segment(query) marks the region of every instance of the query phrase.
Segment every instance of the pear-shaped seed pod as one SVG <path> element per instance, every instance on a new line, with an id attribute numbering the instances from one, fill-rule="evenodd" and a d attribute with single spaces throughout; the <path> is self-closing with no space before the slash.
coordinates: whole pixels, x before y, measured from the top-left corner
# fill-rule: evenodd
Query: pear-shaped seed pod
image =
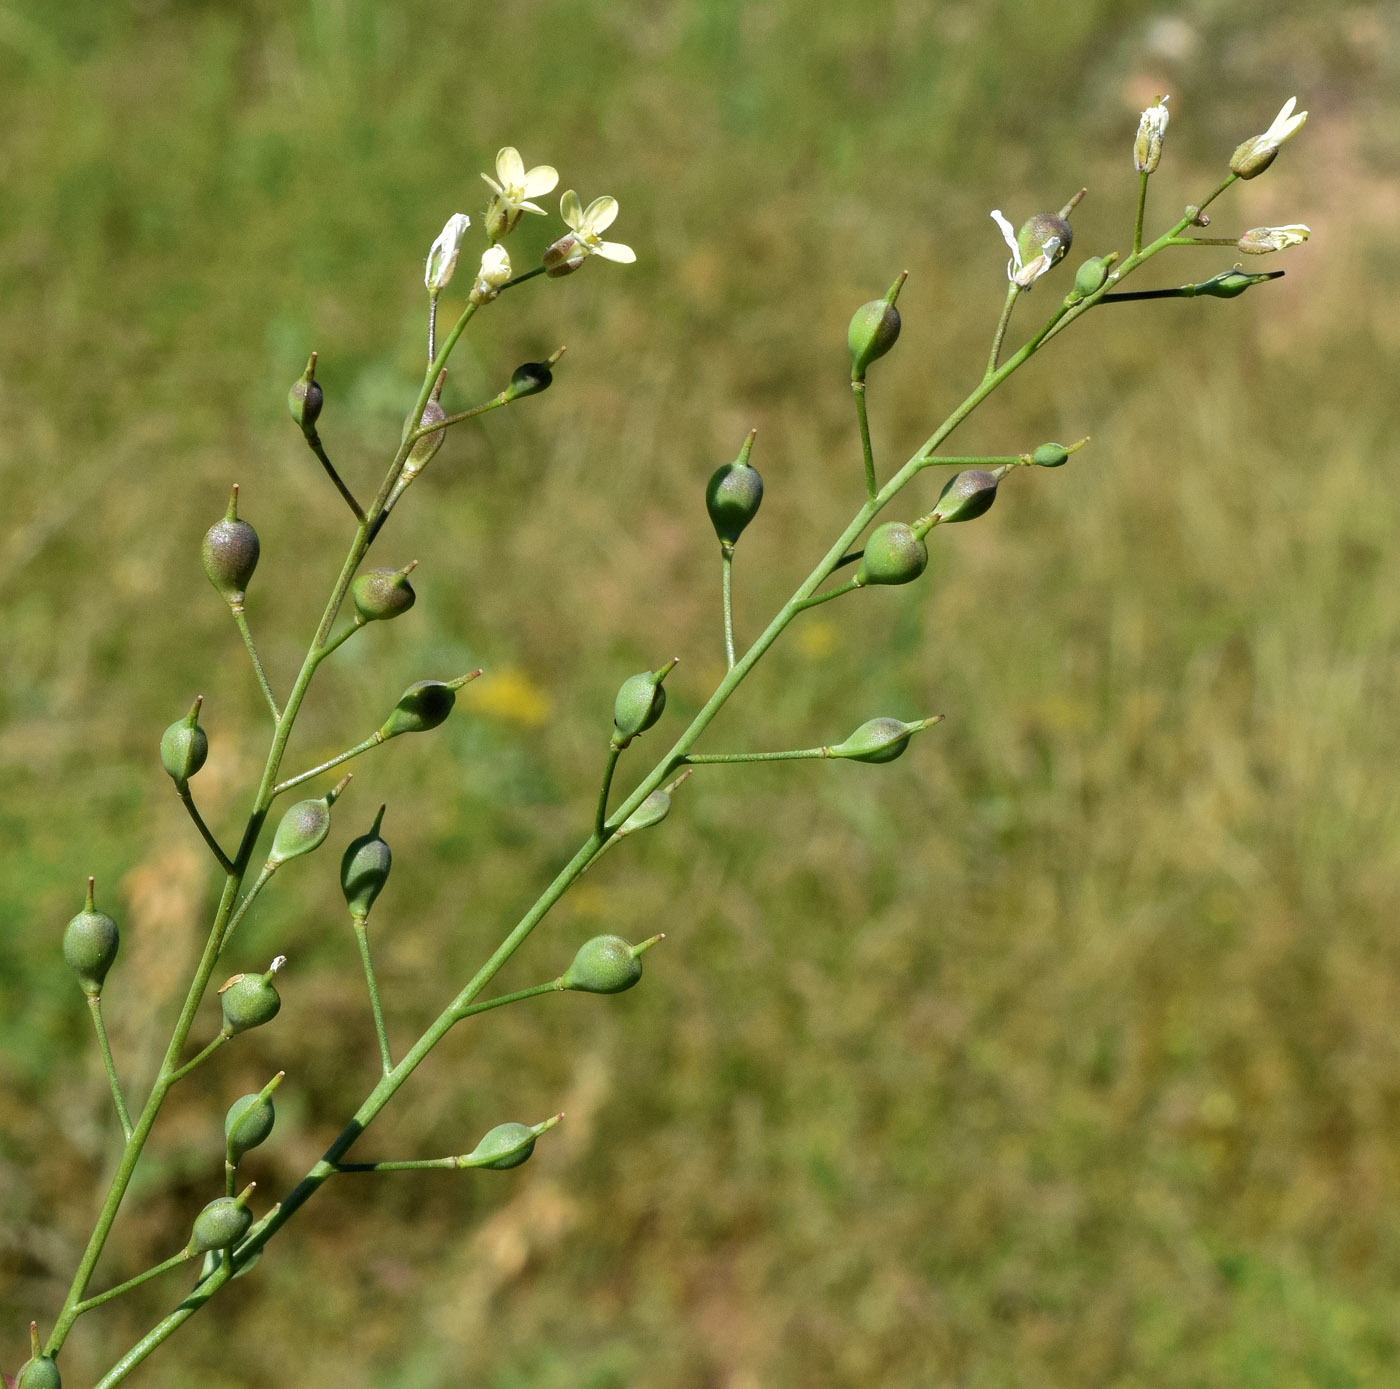
<path id="1" fill-rule="evenodd" d="M 861 726 L 842 743 L 829 749 L 831 756 L 869 763 L 883 763 L 895 760 L 905 752 L 913 732 L 918 731 L 920 725 L 910 725 L 893 718 L 883 717 L 870 720 Z"/>
<path id="2" fill-rule="evenodd" d="M 441 447 L 445 437 L 445 429 L 438 429 L 417 439 L 411 448 L 404 471 L 410 475 L 422 470 Z M 446 412 L 435 397 L 427 402 L 420 418 L 420 428 L 437 424 L 446 417 Z"/>
<path id="3" fill-rule="evenodd" d="M 542 392 L 550 387 L 553 380 L 552 372 L 547 362 L 529 362 L 521 365 L 513 372 L 510 382 L 505 392 L 507 402 L 526 396 Z"/>
<path id="4" fill-rule="evenodd" d="M 495 1127 L 483 1137 L 468 1159 L 471 1165 L 493 1170 L 508 1170 L 524 1163 L 533 1153 L 537 1137 L 534 1129 L 518 1123 L 508 1122 Z"/>
<path id="5" fill-rule="evenodd" d="M 253 1093 L 242 1096 L 233 1103 L 226 1116 L 225 1124 L 226 1148 L 229 1162 L 236 1165 L 247 1152 L 263 1143 L 271 1135 L 275 1122 L 275 1110 L 270 1094 Z"/>
<path id="6" fill-rule="evenodd" d="M 324 395 L 322 387 L 315 379 L 316 353 L 312 353 L 305 371 L 288 391 L 288 406 L 292 417 L 308 438 L 315 437 L 315 425 L 324 404 Z"/>
<path id="7" fill-rule="evenodd" d="M 944 523 L 968 521 L 984 514 L 996 500 L 999 478 L 989 472 L 981 470 L 966 470 L 958 474 L 946 484 L 938 499 L 932 515 Z"/>
<path id="8" fill-rule="evenodd" d="M 272 981 L 276 973 L 285 961 L 285 957 L 278 956 L 264 976 L 241 974 L 231 977 L 219 990 L 223 1022 L 222 1032 L 229 1037 L 271 1021 L 277 1015 L 281 1005 L 280 997 Z"/>
<path id="9" fill-rule="evenodd" d="M 887 353 L 897 342 L 902 326 L 901 317 L 894 304 L 885 299 L 871 301 L 861 306 L 852 317 L 848 329 L 848 342 L 853 380 L 862 380 L 870 364 Z"/>
<path id="10" fill-rule="evenodd" d="M 617 935 L 605 935 L 591 939 L 580 948 L 562 979 L 564 989 L 601 994 L 613 994 L 625 991 L 640 981 L 644 971 L 639 956 L 655 941 L 649 941 L 635 947 Z"/>
<path id="11" fill-rule="evenodd" d="M 344 853 L 341 865 L 341 884 L 347 905 L 353 917 L 359 920 L 367 918 L 374 902 L 387 880 L 392 862 L 391 846 L 379 835 L 385 808 L 381 806 L 373 826 L 367 833 L 351 841 Z"/>
<path id="12" fill-rule="evenodd" d="M 1034 215 L 1023 224 L 1017 237 L 1023 263 L 1028 266 L 1043 254 L 1052 266 L 1063 258 L 1070 248 L 1073 238 L 1072 226 L 1066 218 L 1054 213 L 1043 212 Z"/>
<path id="13" fill-rule="evenodd" d="M 243 1238 L 251 1226 L 253 1217 L 242 1197 L 222 1196 L 208 1203 L 194 1222 L 189 1248 L 199 1253 L 228 1248 Z"/>
<path id="14" fill-rule="evenodd" d="M 925 542 L 907 523 L 889 522 L 878 527 L 869 537 L 857 574 L 857 582 L 861 585 L 896 585 L 912 582 L 922 574 L 928 563 L 928 550 Z"/>
<path id="15" fill-rule="evenodd" d="M 323 843 L 329 833 L 331 822 L 330 806 L 327 798 L 306 799 L 293 805 L 284 813 L 275 834 L 268 861 L 278 864 L 313 851 Z"/>
<path id="16" fill-rule="evenodd" d="M 357 613 L 363 622 L 391 619 L 410 609 L 416 601 L 416 594 L 407 578 L 418 562 L 414 561 L 401 569 L 379 568 L 367 571 L 356 579 L 352 588 L 352 600 Z"/>
<path id="17" fill-rule="evenodd" d="M 1077 298 L 1084 298 L 1097 292 L 1106 281 L 1111 263 L 1103 257 L 1093 257 L 1082 263 L 1076 272 L 1073 294 Z"/>
<path id="18" fill-rule="evenodd" d="M 61 1389 L 61 1377 L 57 1364 L 52 1358 L 42 1355 L 30 1359 L 21 1366 L 14 1382 L 16 1389 Z"/>
<path id="19" fill-rule="evenodd" d="M 120 939 L 117 923 L 110 916 L 94 909 L 94 880 L 89 877 L 85 908 L 67 923 L 63 939 L 63 950 L 66 962 L 77 978 L 86 995 L 95 996 L 100 994 L 106 977 L 118 953 Z"/>
<path id="20" fill-rule="evenodd" d="M 179 788 L 183 788 L 191 777 L 201 769 L 207 759 L 209 745 L 207 735 L 198 721 L 203 696 L 198 696 L 187 716 L 169 726 L 163 734 L 160 743 L 160 756 L 163 767 Z"/>
<path id="21" fill-rule="evenodd" d="M 615 699 L 614 710 L 615 741 L 622 740 L 621 746 L 657 722 L 664 711 L 666 703 L 666 692 L 662 683 L 675 661 L 657 671 L 640 673 L 625 680 Z"/>
<path id="22" fill-rule="evenodd" d="M 1035 465 L 1043 467 L 1058 467 L 1063 465 L 1067 462 L 1069 455 L 1069 450 L 1059 443 L 1049 442 L 1037 447 L 1032 455 L 1032 461 Z"/>
<path id="23" fill-rule="evenodd" d="M 417 682 L 406 690 L 379 731 L 385 740 L 406 733 L 428 731 L 438 726 L 447 719 L 455 704 L 456 692 L 464 680 L 445 682 L 427 680 Z"/>
<path id="24" fill-rule="evenodd" d="M 743 531 L 756 515 L 763 499 L 763 483 L 758 471 L 748 462 L 756 432 L 752 431 L 748 436 L 737 459 L 732 463 L 723 465 L 712 474 L 706 488 L 706 505 L 709 516 L 722 546 L 732 547 Z"/>
<path id="25" fill-rule="evenodd" d="M 209 580 L 231 605 L 241 604 L 258 562 L 260 549 L 257 533 L 249 523 L 237 517 L 238 488 L 235 484 L 225 517 L 209 529 L 202 543 L 202 561 Z"/>

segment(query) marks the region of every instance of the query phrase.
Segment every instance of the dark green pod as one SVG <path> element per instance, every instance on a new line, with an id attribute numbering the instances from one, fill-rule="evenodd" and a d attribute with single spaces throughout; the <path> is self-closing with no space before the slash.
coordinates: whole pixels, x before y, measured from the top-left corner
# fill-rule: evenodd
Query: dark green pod
<path id="1" fill-rule="evenodd" d="M 416 601 L 416 594 L 407 578 L 418 562 L 414 561 L 402 569 L 376 568 L 368 571 L 357 578 L 352 586 L 352 600 L 359 618 L 365 622 L 391 619 L 410 609 Z"/>
<path id="2" fill-rule="evenodd" d="M 288 393 L 288 407 L 293 419 L 308 438 L 316 436 L 315 425 L 323 407 L 324 397 L 323 389 L 315 378 L 316 353 L 312 353 L 302 376 L 293 384 Z"/>
<path id="3" fill-rule="evenodd" d="M 857 574 L 857 582 L 861 585 L 898 585 L 916 580 L 924 571 L 928 562 L 928 550 L 925 542 L 910 525 L 902 522 L 889 522 L 878 527 L 869 537 Z"/>
<path id="4" fill-rule="evenodd" d="M 533 1153 L 537 1137 L 535 1129 L 518 1123 L 508 1122 L 495 1127 L 483 1137 L 468 1158 L 469 1165 L 494 1170 L 508 1170 L 523 1164 Z"/>
<path id="5" fill-rule="evenodd" d="M 381 806 L 371 829 L 365 834 L 351 841 L 343 855 L 340 873 L 341 886 L 348 907 L 353 917 L 360 921 L 367 918 L 375 900 L 387 881 L 392 861 L 390 847 L 379 835 L 385 808 Z"/>
<path id="6" fill-rule="evenodd" d="M 552 384 L 553 378 L 549 363 L 545 362 L 527 362 L 515 369 L 505 392 L 506 401 L 510 402 L 523 397 L 543 392 Z"/>
<path id="7" fill-rule="evenodd" d="M 165 729 L 160 742 L 160 756 L 163 767 L 179 788 L 183 788 L 191 777 L 201 769 L 207 759 L 209 745 L 207 735 L 199 724 L 198 719 L 203 697 L 197 696 L 188 714 Z"/>
<path id="8" fill-rule="evenodd" d="M 379 731 L 380 735 L 386 739 L 408 733 L 428 731 L 438 726 L 447 719 L 455 704 L 456 692 L 473 676 L 466 676 L 450 682 L 428 680 L 417 682 L 406 690 Z"/>
<path id="9" fill-rule="evenodd" d="M 251 1226 L 253 1218 L 242 1197 L 223 1196 L 209 1202 L 194 1221 L 189 1247 L 198 1253 L 229 1248 L 244 1237 Z"/>
<path id="10" fill-rule="evenodd" d="M 205 571 L 211 583 L 231 605 L 239 605 L 245 600 L 246 590 L 258 563 L 260 546 L 257 534 L 251 525 L 237 517 L 238 486 L 234 485 L 225 517 L 208 530 L 202 543 L 202 558 Z"/>
<path id="11" fill-rule="evenodd" d="M 25 1362 L 21 1367 L 14 1382 L 17 1389 L 61 1389 L 61 1377 L 56 1363 L 52 1358 L 40 1355 Z"/>
<path id="12" fill-rule="evenodd" d="M 739 457 L 732 463 L 723 465 L 712 474 L 706 489 L 706 508 L 722 546 L 732 547 L 759 510 L 763 497 L 763 482 L 757 470 L 748 461 L 756 432 L 751 432 L 741 450 Z"/>
<path id="13" fill-rule="evenodd" d="M 945 523 L 968 521 L 980 516 L 990 509 L 996 498 L 999 478 L 990 472 L 975 469 L 960 472 L 947 483 L 941 493 L 932 514 L 939 521 Z"/>
<path id="14" fill-rule="evenodd" d="M 231 977 L 219 990 L 223 1021 L 222 1033 L 230 1037 L 238 1033 L 270 1022 L 277 1015 L 281 1005 L 280 997 L 272 981 L 276 973 L 285 962 L 285 957 L 278 956 L 264 976 L 241 974 Z"/>
<path id="15" fill-rule="evenodd" d="M 658 721 L 665 709 L 666 695 L 663 682 L 676 663 L 674 659 L 658 671 L 640 673 L 625 680 L 615 699 L 613 720 L 615 729 L 613 742 L 624 748 L 634 737 L 650 728 Z"/>
<path id="16" fill-rule="evenodd" d="M 65 929 L 63 940 L 63 952 L 67 963 L 77 978 L 85 994 L 95 996 L 100 994 L 107 974 L 115 960 L 119 946 L 119 929 L 114 919 L 94 908 L 94 879 L 89 877 L 85 909 L 70 920 Z"/>
<path id="17" fill-rule="evenodd" d="M 561 978 L 564 989 L 601 994 L 613 994 L 625 991 L 640 981 L 644 971 L 639 956 L 662 938 L 655 937 L 636 946 L 616 935 L 606 935 L 592 938 L 580 948 L 569 968 Z"/>

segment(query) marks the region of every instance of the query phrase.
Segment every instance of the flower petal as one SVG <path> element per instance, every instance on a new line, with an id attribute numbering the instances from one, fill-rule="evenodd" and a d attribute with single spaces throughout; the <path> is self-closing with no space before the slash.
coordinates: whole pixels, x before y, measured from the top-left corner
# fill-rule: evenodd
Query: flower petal
<path id="1" fill-rule="evenodd" d="M 531 201 L 523 201 L 516 205 L 519 210 L 541 215 L 547 215 L 547 211 Z"/>
<path id="2" fill-rule="evenodd" d="M 606 194 L 593 200 L 583 213 L 584 226 L 587 231 L 599 234 L 608 228 L 616 219 L 619 209 L 616 199 Z"/>
<path id="3" fill-rule="evenodd" d="M 484 172 L 481 176 L 486 183 L 490 186 L 496 196 L 501 196 L 504 194 L 504 190 L 498 182 Z"/>
<path id="4" fill-rule="evenodd" d="M 523 161 L 517 149 L 513 147 L 504 147 L 498 153 L 496 160 L 497 175 L 506 187 L 518 187 L 522 184 L 525 175 Z"/>
<path id="5" fill-rule="evenodd" d="M 1022 264 L 1020 249 L 1015 236 L 1015 230 L 1010 223 L 999 210 L 993 210 L 990 215 L 999 227 L 1006 242 L 1011 251 L 1015 267 L 1019 270 Z"/>
<path id="6" fill-rule="evenodd" d="M 582 231 L 581 223 L 583 216 L 582 204 L 575 190 L 570 189 L 563 194 L 560 205 L 561 217 L 570 228 L 576 232 Z"/>
<path id="7" fill-rule="evenodd" d="M 541 165 L 531 169 L 523 175 L 522 189 L 527 197 L 541 196 L 550 192 L 556 187 L 559 180 L 558 171 L 551 166 Z"/>
<path id="8" fill-rule="evenodd" d="M 595 248 L 595 253 L 604 259 L 618 263 L 628 264 L 635 263 L 636 257 L 634 250 L 625 244 L 606 241 L 600 241 Z"/>

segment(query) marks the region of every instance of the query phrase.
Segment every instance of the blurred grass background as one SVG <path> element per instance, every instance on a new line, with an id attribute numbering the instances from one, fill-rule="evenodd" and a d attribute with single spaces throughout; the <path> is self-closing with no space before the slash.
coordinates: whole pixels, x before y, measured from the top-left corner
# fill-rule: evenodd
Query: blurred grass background
<path id="1" fill-rule="evenodd" d="M 798 1385 L 1287 1389 L 1400 1383 L 1400 861 L 1395 700 L 1400 613 L 1396 534 L 1400 21 L 1390 5 L 1089 0 L 1087 4 L 620 0 L 484 8 L 414 0 L 156 0 L 98 6 L 0 3 L 0 467 L 5 485 L 0 946 L 0 1363 L 15 1368 L 30 1316 L 52 1322 L 114 1155 L 107 1093 L 58 938 L 90 871 L 126 934 L 106 999 L 130 1088 L 153 1068 L 212 899 L 209 868 L 153 754 L 159 733 L 202 690 L 214 753 L 196 788 L 209 818 L 231 836 L 267 733 L 241 646 L 198 566 L 198 540 L 237 479 L 264 549 L 249 608 L 275 682 L 290 679 L 348 534 L 343 512 L 286 418 L 283 395 L 313 346 L 322 352 L 327 447 L 367 494 L 421 370 L 423 253 L 451 211 L 479 212 L 497 146 L 554 163 L 585 198 L 611 191 L 640 263 L 529 286 L 484 316 L 448 388 L 453 404 L 494 392 L 515 364 L 570 345 L 552 392 L 455 434 L 383 541 L 381 564 L 421 560 L 415 613 L 356 641 L 326 669 L 287 766 L 309 765 L 361 737 L 410 680 L 487 666 L 447 727 L 363 761 L 326 851 L 282 875 L 245 928 L 231 970 L 287 953 L 283 1013 L 176 1093 L 98 1285 L 165 1257 L 219 1183 L 223 1108 L 285 1067 L 277 1134 L 248 1164 L 269 1200 L 308 1167 L 371 1083 L 374 1048 L 334 867 L 383 798 L 397 869 L 374 919 L 382 985 L 401 1046 L 486 952 L 583 833 L 619 679 L 678 651 L 670 728 L 701 702 L 721 669 L 714 542 L 700 504 L 703 482 L 754 424 L 769 498 L 737 561 L 740 632 L 753 634 L 859 501 L 859 462 L 844 375 L 847 316 L 907 267 L 904 340 L 871 377 L 877 449 L 886 467 L 907 455 L 975 379 L 1003 293 L 1004 250 L 987 210 L 1022 218 L 1088 184 L 1070 264 L 1128 239 L 1136 114 L 1163 90 L 1173 111 L 1155 221 L 1213 185 L 1230 150 L 1296 92 L 1312 119 L 1270 172 L 1218 205 L 1217 230 L 1305 220 L 1314 243 L 1275 261 L 1289 277 L 1240 300 L 1114 308 L 1063 338 L 956 437 L 961 452 L 1095 436 L 1062 473 L 1015 477 L 985 521 L 940 535 L 926 580 L 811 613 L 760 668 L 706 746 L 759 748 L 833 740 L 873 713 L 950 716 L 894 767 L 767 766 L 693 777 L 666 825 L 609 855 L 500 979 L 512 989 L 555 974 L 589 934 L 669 935 L 631 995 L 544 999 L 453 1035 L 362 1147 L 378 1157 L 462 1151 L 498 1120 L 570 1116 L 517 1174 L 371 1180 L 327 1188 L 250 1278 L 194 1321 L 132 1381 L 152 1385 L 772 1389 Z M 179 1296 L 174 1278 L 85 1319 L 64 1352 L 65 1382 L 86 1384 Z M 1201 278 L 1232 261 L 1226 250 L 1147 272 L 1160 284 Z M 528 218 L 510 247 L 519 266 L 551 233 Z M 1027 302 L 1022 331 L 1063 292 L 1064 271 Z"/>

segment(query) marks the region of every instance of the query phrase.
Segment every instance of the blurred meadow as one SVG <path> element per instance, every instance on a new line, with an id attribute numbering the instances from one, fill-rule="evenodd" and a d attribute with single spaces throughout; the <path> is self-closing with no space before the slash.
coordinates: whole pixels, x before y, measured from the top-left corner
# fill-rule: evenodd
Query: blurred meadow
<path id="1" fill-rule="evenodd" d="M 639 262 L 526 285 L 479 318 L 447 389 L 455 407 L 497 391 L 515 365 L 569 344 L 553 391 L 456 431 L 375 550 L 380 564 L 418 559 L 416 611 L 359 638 L 325 668 L 287 761 L 292 772 L 361 739 L 409 681 L 487 667 L 444 728 L 363 759 L 325 851 L 284 871 L 243 929 L 229 972 L 287 953 L 282 1013 L 175 1092 L 97 1280 L 102 1288 L 168 1255 L 220 1183 L 224 1107 L 284 1067 L 277 1133 L 248 1160 L 262 1208 L 309 1167 L 372 1083 L 375 1047 L 335 866 L 383 799 L 396 868 L 373 922 L 392 1034 L 402 1048 L 480 961 L 586 832 L 619 680 L 679 653 L 663 735 L 699 706 L 722 670 L 715 547 L 702 485 L 753 425 L 768 498 L 735 563 L 739 633 L 754 635 L 860 502 L 861 477 L 843 337 L 850 312 L 908 268 L 901 344 L 871 371 L 870 410 L 883 471 L 906 458 L 978 377 L 1004 291 L 1005 251 L 988 209 L 1021 219 L 1087 185 L 1070 258 L 1018 311 L 1013 342 L 1060 298 L 1078 260 L 1130 242 L 1137 113 L 1164 91 L 1173 116 L 1148 228 L 1215 185 L 1231 150 L 1296 93 L 1311 119 L 1270 170 L 1214 207 L 1214 231 L 1306 221 L 1312 244 L 1251 265 L 1289 274 L 1243 297 L 1106 308 L 1059 339 L 954 437 L 960 454 L 1094 436 L 1064 470 L 1014 475 L 986 519 L 937 534 L 927 576 L 808 613 L 766 659 L 702 746 L 757 749 L 835 741 L 872 714 L 949 715 L 898 763 L 703 768 L 662 827 L 620 845 L 549 918 L 499 980 L 509 990 L 554 976 L 590 934 L 667 935 L 631 994 L 545 998 L 457 1029 L 353 1156 L 461 1153 L 497 1121 L 569 1115 L 520 1172 L 347 1178 L 320 1193 L 261 1262 L 131 1378 L 140 1385 L 554 1389 L 781 1389 L 809 1385 L 987 1389 L 1328 1389 L 1400 1383 L 1400 733 L 1394 711 L 1399 653 L 1400 15 L 1385 3 L 1085 0 L 1085 4 L 605 0 L 482 7 L 421 0 L 157 0 L 99 5 L 0 0 L 0 474 L 3 478 L 0 976 L 0 1365 L 16 1368 L 30 1317 L 52 1323 L 112 1165 L 116 1130 L 84 1008 L 58 947 L 89 871 L 125 934 L 105 998 L 121 1071 L 142 1097 L 211 907 L 214 875 L 154 755 L 160 731 L 202 691 L 213 753 L 194 790 L 212 823 L 231 834 L 265 749 L 267 715 L 197 547 L 236 479 L 264 547 L 248 610 L 275 684 L 290 681 L 349 537 L 346 515 L 285 414 L 284 391 L 318 348 L 327 448 L 363 495 L 390 454 L 422 368 L 422 256 L 450 212 L 480 213 L 495 149 L 509 142 L 588 198 L 612 192 Z M 86 1385 L 182 1294 L 178 1273 L 84 1319 L 64 1350 L 65 1383 Z M 1141 284 L 1199 280 L 1238 259 L 1228 248 L 1156 261 Z M 530 218 L 510 244 L 519 269 L 556 233 Z M 898 516 L 929 503 L 943 474 L 928 473 Z"/>

